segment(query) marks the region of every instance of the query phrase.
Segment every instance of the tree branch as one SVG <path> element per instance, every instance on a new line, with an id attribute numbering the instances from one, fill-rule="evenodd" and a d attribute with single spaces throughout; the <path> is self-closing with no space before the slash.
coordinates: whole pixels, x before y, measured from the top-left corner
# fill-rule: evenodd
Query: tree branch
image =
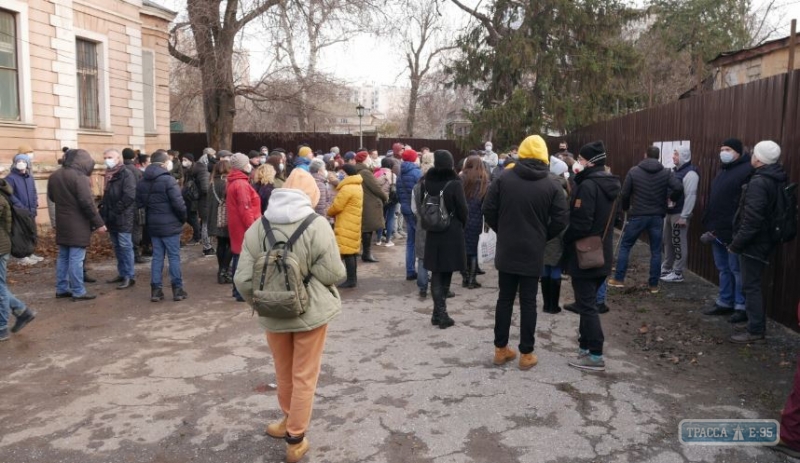
<path id="1" fill-rule="evenodd" d="M 258 7 L 248 13 L 239 20 L 235 22 L 236 29 L 237 31 L 244 27 L 247 24 L 261 15 L 265 13 L 270 9 L 280 3 L 280 0 L 267 0 L 262 4 Z"/>

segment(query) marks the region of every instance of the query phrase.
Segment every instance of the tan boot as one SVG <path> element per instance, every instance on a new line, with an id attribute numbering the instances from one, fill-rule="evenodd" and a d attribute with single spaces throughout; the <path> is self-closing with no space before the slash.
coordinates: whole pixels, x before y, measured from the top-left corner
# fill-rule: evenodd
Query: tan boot
<path id="1" fill-rule="evenodd" d="M 299 461 L 308 451 L 310 446 L 308 439 L 304 437 L 300 443 L 296 444 L 288 444 L 286 452 L 286 463 L 295 463 Z"/>
<path id="2" fill-rule="evenodd" d="M 519 361 L 519 370 L 527 370 L 535 366 L 538 362 L 538 357 L 533 353 L 526 354 L 521 354 Z"/>
<path id="3" fill-rule="evenodd" d="M 281 439 L 285 438 L 286 434 L 286 427 L 287 417 L 284 417 L 282 420 L 268 424 L 265 431 L 266 434 L 271 437 Z"/>
<path id="4" fill-rule="evenodd" d="M 516 352 L 512 349 L 507 346 L 500 348 L 496 347 L 493 362 L 496 365 L 502 365 L 516 358 Z"/>

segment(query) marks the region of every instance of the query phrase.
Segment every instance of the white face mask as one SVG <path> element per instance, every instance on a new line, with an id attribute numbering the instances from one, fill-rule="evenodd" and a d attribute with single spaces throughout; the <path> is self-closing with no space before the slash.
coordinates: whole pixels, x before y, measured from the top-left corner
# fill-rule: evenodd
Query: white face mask
<path id="1" fill-rule="evenodd" d="M 171 171 L 173 169 L 174 165 L 173 166 L 173 161 L 170 160 L 164 163 L 164 167 L 167 171 Z"/>
<path id="2" fill-rule="evenodd" d="M 189 166 L 190 168 L 192 164 L 191 161 L 186 160 L 182 162 L 182 166 L 188 168 Z"/>
<path id="3" fill-rule="evenodd" d="M 575 174 L 577 174 L 581 172 L 584 168 L 584 166 L 577 162 L 576 161 L 573 165 L 572 169 Z"/>
<path id="4" fill-rule="evenodd" d="M 27 169 L 27 163 L 24 161 L 20 161 L 15 164 L 16 169 L 20 171 L 23 171 Z"/>
<path id="5" fill-rule="evenodd" d="M 105 159 L 104 162 L 107 168 L 109 169 L 113 169 L 117 164 L 116 160 L 112 159 Z"/>
<path id="6" fill-rule="evenodd" d="M 250 164 L 248 164 L 245 169 L 244 172 L 246 173 L 250 173 L 252 170 L 253 166 Z"/>
<path id="7" fill-rule="evenodd" d="M 260 164 L 266 164 L 267 158 L 266 156 L 261 156 L 260 159 Z"/>
<path id="8" fill-rule="evenodd" d="M 734 159 L 734 153 L 730 151 L 721 151 L 720 154 L 720 158 L 722 163 L 726 164 L 731 163 Z"/>
<path id="9" fill-rule="evenodd" d="M 485 145 L 485 150 L 488 151 L 492 151 L 493 146 L 494 145 L 486 143 L 488 144 Z"/>
<path id="10" fill-rule="evenodd" d="M 280 163 L 279 166 L 279 171 L 283 172 L 285 168 L 284 164 L 282 163 Z"/>

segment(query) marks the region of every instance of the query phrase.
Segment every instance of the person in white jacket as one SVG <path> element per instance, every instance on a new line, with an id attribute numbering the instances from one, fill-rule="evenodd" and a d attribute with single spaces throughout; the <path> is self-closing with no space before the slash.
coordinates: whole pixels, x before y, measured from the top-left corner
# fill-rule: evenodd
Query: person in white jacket
<path id="1" fill-rule="evenodd" d="M 485 144 L 485 150 L 481 156 L 481 159 L 487 167 L 489 174 L 497 167 L 499 159 L 497 154 L 493 150 L 493 145 L 491 141 L 487 141 Z"/>
<path id="2" fill-rule="evenodd" d="M 663 244 L 664 252 L 664 258 L 661 269 L 661 281 L 673 283 L 684 282 L 683 273 L 685 269 L 688 255 L 687 234 L 690 220 L 696 202 L 699 179 L 699 171 L 691 162 L 691 152 L 689 146 L 679 146 L 673 152 L 674 174 L 682 182 L 684 191 L 683 199 L 677 203 L 669 201 L 665 223 Z"/>

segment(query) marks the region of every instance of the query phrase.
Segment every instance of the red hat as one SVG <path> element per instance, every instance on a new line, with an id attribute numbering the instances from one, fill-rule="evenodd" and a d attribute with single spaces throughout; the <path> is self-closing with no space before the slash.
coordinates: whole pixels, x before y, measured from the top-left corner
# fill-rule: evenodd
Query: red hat
<path id="1" fill-rule="evenodd" d="M 366 160 L 368 156 L 368 152 L 366 151 L 358 151 L 360 152 L 356 153 L 355 159 L 357 163 L 361 163 L 365 161 Z"/>
<path id="2" fill-rule="evenodd" d="M 403 151 L 402 156 L 402 160 L 408 162 L 416 162 L 417 158 L 418 158 L 418 154 L 415 150 L 411 149 L 407 149 Z"/>

